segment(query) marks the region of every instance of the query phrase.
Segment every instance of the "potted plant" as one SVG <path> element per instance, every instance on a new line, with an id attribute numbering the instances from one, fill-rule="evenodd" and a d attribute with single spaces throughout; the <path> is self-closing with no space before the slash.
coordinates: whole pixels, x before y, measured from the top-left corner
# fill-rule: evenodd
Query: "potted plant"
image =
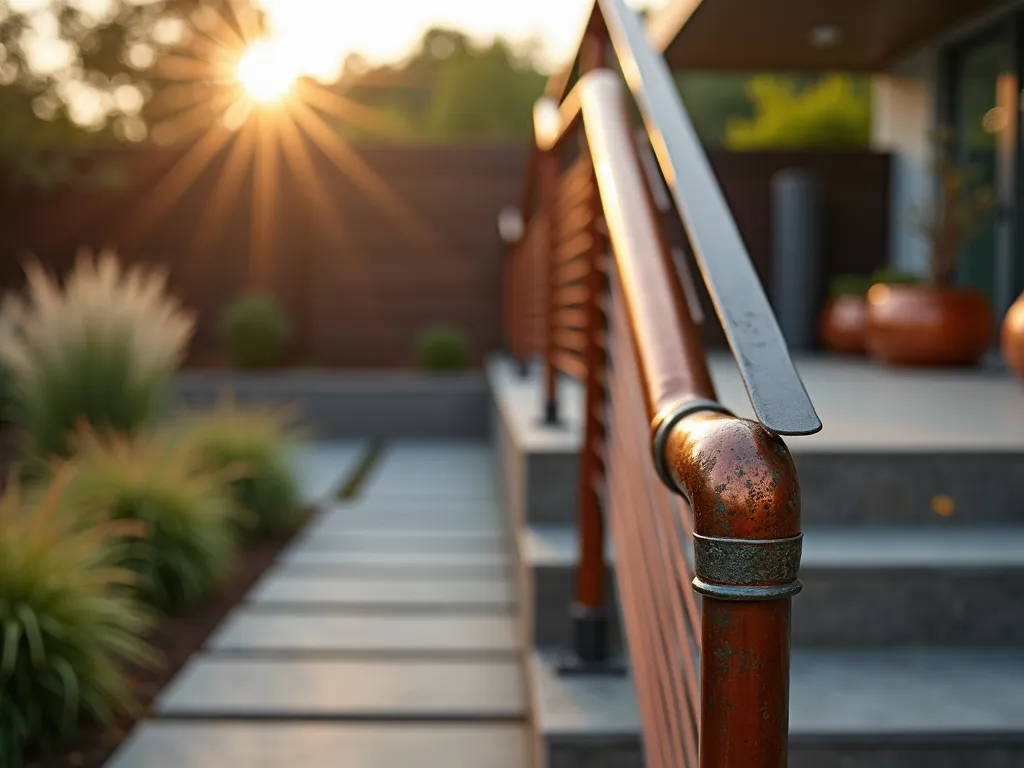
<path id="1" fill-rule="evenodd" d="M 995 208 L 995 193 L 991 187 L 980 183 L 978 169 L 954 162 L 951 151 L 952 135 L 948 130 L 934 135 L 935 151 L 934 170 L 940 186 L 937 203 L 928 214 L 916 217 L 921 232 L 931 244 L 928 281 L 917 285 L 875 285 L 868 291 L 867 349 L 874 358 L 893 365 L 949 366 L 975 364 L 988 348 L 994 334 L 992 312 L 985 294 L 975 289 L 955 287 L 950 285 L 962 247 L 978 234 Z"/>
<path id="2" fill-rule="evenodd" d="M 829 297 L 822 309 L 819 321 L 820 337 L 826 349 L 843 355 L 863 355 L 865 351 L 867 320 L 867 293 L 874 284 L 903 284 L 919 282 L 916 276 L 881 267 L 870 275 L 850 274 L 840 274 L 833 278 L 829 285 Z"/>

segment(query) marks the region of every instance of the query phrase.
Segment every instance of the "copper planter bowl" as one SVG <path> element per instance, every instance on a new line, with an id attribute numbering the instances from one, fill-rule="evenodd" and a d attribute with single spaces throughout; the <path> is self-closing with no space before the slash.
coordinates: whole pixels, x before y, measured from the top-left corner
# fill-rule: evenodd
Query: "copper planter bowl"
<path id="1" fill-rule="evenodd" d="M 975 364 L 990 346 L 994 332 L 994 319 L 985 294 L 975 290 L 916 285 L 877 284 L 869 290 L 868 301 L 866 346 L 869 353 L 878 360 L 893 365 L 920 366 L 961 366 Z"/>
<path id="2" fill-rule="evenodd" d="M 1001 338 L 1001 346 L 1004 359 L 1007 365 L 1020 379 L 1024 380 L 1024 293 L 1011 306 L 1003 322 Z"/>
<path id="3" fill-rule="evenodd" d="M 822 310 L 820 320 L 820 333 L 822 341 L 826 348 L 837 353 L 849 355 L 862 355 L 865 351 L 865 341 L 867 318 L 867 303 L 865 297 L 853 295 L 833 297 L 827 301 Z"/>

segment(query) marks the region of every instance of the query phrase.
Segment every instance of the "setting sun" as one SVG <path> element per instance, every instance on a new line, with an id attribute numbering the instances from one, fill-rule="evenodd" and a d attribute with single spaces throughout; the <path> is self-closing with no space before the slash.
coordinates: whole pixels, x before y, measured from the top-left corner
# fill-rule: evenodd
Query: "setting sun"
<path id="1" fill-rule="evenodd" d="M 243 54 L 238 63 L 236 72 L 238 80 L 251 97 L 259 101 L 269 103 L 278 101 L 289 93 L 300 73 L 294 65 L 294 59 L 285 55 L 282 47 L 269 40 L 264 40 L 255 43 Z"/>

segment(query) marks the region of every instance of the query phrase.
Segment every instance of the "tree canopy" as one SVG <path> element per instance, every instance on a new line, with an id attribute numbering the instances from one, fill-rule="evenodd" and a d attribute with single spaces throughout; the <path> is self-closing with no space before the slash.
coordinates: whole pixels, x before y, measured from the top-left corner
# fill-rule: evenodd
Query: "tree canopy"
<path id="1" fill-rule="evenodd" d="M 533 104 L 542 93 L 546 79 L 535 67 L 535 47 L 529 45 L 518 51 L 501 38 L 481 45 L 456 30 L 437 28 L 426 31 L 414 55 L 401 64 L 368 69 L 358 57 L 347 64 L 346 73 L 334 88 L 339 94 L 374 110 L 378 118 L 370 126 L 338 125 L 339 129 L 351 138 L 438 142 L 476 140 L 528 139 L 531 134 Z"/>
<path id="2" fill-rule="evenodd" d="M 842 74 L 829 74 L 806 84 L 793 77 L 759 75 L 752 78 L 748 86 L 748 94 L 754 108 L 753 117 L 732 117 L 727 121 L 725 135 L 726 145 L 734 149 L 788 149 L 829 147 L 862 148 L 870 145 L 871 107 L 867 84 Z"/>

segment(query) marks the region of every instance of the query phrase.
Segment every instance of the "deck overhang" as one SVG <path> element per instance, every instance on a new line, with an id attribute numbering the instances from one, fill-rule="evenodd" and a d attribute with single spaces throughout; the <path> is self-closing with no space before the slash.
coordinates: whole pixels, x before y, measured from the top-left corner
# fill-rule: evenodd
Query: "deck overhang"
<path id="1" fill-rule="evenodd" d="M 734 70 L 821 70 L 880 71 L 924 43 L 1000 6 L 1008 4 L 1003 0 L 796 0 L 674 0 L 647 20 L 652 42 L 663 51 L 673 69 Z"/>

